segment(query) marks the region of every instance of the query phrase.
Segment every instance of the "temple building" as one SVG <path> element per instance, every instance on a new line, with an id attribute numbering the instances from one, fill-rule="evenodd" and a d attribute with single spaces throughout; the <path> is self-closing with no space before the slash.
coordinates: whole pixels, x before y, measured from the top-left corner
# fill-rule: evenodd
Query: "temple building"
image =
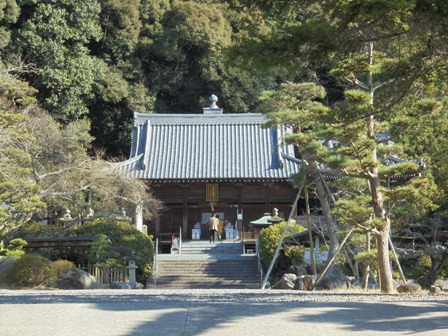
<path id="1" fill-rule="evenodd" d="M 154 196 L 164 203 L 164 210 L 154 222 L 142 223 L 137 219 L 137 225 L 147 225 L 148 233 L 158 237 L 181 233 L 183 239 L 192 239 L 192 228 L 201 227 L 201 239 L 208 239 L 208 228 L 207 223 L 212 213 L 217 213 L 225 225 L 234 225 L 243 237 L 253 232 L 250 222 L 259 218 L 263 214 L 277 207 L 280 217 L 288 217 L 297 193 L 291 182 L 291 176 L 300 172 L 301 163 L 295 154 L 293 146 L 285 144 L 282 140 L 286 132 L 290 131 L 287 126 L 273 128 L 263 127 L 267 120 L 265 114 L 255 113 L 225 113 L 216 104 L 217 96 L 211 95 L 211 106 L 203 109 L 203 113 L 191 114 L 164 114 L 134 113 L 130 159 L 119 164 L 119 169 L 128 176 L 145 180 L 151 188 Z"/>

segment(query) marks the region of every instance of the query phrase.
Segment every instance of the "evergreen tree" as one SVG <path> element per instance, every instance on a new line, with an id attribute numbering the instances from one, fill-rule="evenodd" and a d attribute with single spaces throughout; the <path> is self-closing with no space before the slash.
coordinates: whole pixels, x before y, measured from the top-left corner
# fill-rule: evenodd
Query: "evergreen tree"
<path id="1" fill-rule="evenodd" d="M 20 108 L 29 108 L 35 101 L 33 95 L 35 91 L 25 82 L 19 80 L 10 75 L 6 67 L 0 63 L 0 188 L 0 234 L 7 232 L 12 228 L 29 221 L 34 211 L 43 204 L 40 199 L 41 188 L 33 179 L 31 164 L 32 156 L 26 151 L 36 140 L 26 127 L 28 118 L 20 113 Z"/>
<path id="2" fill-rule="evenodd" d="M 14 43 L 10 43 L 8 47 L 9 53 L 19 59 L 26 59 L 28 63 L 35 65 L 43 71 L 37 74 L 29 74 L 26 78 L 38 91 L 38 98 L 45 108 L 62 120 L 72 120 L 85 117 L 88 113 L 88 101 L 93 98 L 92 92 L 95 82 L 99 76 L 99 71 L 102 67 L 100 60 L 90 55 L 88 46 L 91 41 L 98 40 L 103 35 L 98 22 L 98 16 L 101 9 L 97 1 L 77 0 L 66 0 L 62 1 L 50 0 L 41 1 L 29 0 L 17 0 L 20 7 L 20 15 L 13 31 Z"/>
<path id="3" fill-rule="evenodd" d="M 416 197 L 424 180 L 413 179 L 406 185 L 398 185 L 391 189 L 386 188 L 391 177 L 409 173 L 416 173 L 417 165 L 411 162 L 404 162 L 393 165 L 384 165 L 381 160 L 393 154 L 403 154 L 402 149 L 397 144 L 393 145 L 391 136 L 395 137 L 404 130 L 404 124 L 414 121 L 398 104 L 409 94 L 426 69 L 430 69 L 433 58 L 444 51 L 441 24 L 447 21 L 442 17 L 438 24 L 423 26 L 423 18 L 438 16 L 434 11 L 441 3 L 435 2 L 428 8 L 423 0 L 416 3 L 405 1 L 379 1 L 362 3 L 358 1 L 329 1 L 324 2 L 310 1 L 293 1 L 289 7 L 283 2 L 241 1 L 251 6 L 255 5 L 262 9 L 267 17 L 273 21 L 271 33 L 243 45 L 236 53 L 252 60 L 253 64 L 276 63 L 288 68 L 299 68 L 308 67 L 318 74 L 321 69 L 333 69 L 330 73 L 344 90 L 344 99 L 336 103 L 330 101 L 332 113 L 323 115 L 319 121 L 328 125 L 326 135 L 332 134 L 338 145 L 329 156 L 320 160 L 328 167 L 347 177 L 340 181 L 347 186 L 359 184 L 352 178 L 366 181 L 364 193 L 350 192 L 350 188 L 346 188 L 346 193 L 336 204 L 338 220 L 361 227 L 375 235 L 377 244 L 381 287 L 382 292 L 391 292 L 393 288 L 389 259 L 388 241 L 391 229 L 388 202 L 393 204 L 407 198 Z M 379 140 L 378 134 L 387 135 Z M 431 206 L 430 202 L 425 202 L 427 208 Z M 303 5 L 309 5 L 307 11 Z"/>
<path id="4" fill-rule="evenodd" d="M 334 219 L 331 215 L 331 201 L 324 181 L 320 173 L 319 165 L 328 154 L 328 143 L 331 139 L 325 139 L 328 115 L 332 111 L 322 103 L 326 94 L 324 88 L 311 83 L 292 83 L 288 82 L 281 85 L 277 91 L 266 92 L 261 109 L 267 113 L 269 121 L 267 125 L 275 127 L 282 124 L 288 124 L 292 129 L 292 134 L 288 134 L 285 140 L 289 143 L 295 145 L 303 161 L 302 171 L 298 180 L 307 179 L 308 175 L 313 179 L 305 183 L 314 185 L 320 202 L 329 240 L 329 261 L 336 253 L 339 246 L 338 228 Z"/>

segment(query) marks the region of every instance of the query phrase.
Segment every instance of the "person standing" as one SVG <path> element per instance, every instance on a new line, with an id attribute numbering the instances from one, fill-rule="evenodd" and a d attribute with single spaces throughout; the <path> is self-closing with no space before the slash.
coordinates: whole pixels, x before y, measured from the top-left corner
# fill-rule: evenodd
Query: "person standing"
<path id="1" fill-rule="evenodd" d="M 218 240 L 221 240 L 222 238 L 223 226 L 224 228 L 222 219 L 219 218 L 219 215 L 216 215 L 216 217 L 218 220 L 218 230 L 217 228 L 218 234 Z"/>
<path id="2" fill-rule="evenodd" d="M 215 236 L 218 229 L 219 221 L 219 220 L 217 217 L 217 215 L 212 214 L 211 218 L 209 220 L 210 238 L 210 243 L 213 242 L 215 242 Z"/>

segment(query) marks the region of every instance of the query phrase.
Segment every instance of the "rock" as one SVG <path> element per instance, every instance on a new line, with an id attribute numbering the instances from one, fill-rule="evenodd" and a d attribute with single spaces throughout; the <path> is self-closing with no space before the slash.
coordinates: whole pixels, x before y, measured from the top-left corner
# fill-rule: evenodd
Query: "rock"
<path id="1" fill-rule="evenodd" d="M 330 275 L 322 280 L 319 286 L 319 288 L 327 290 L 346 290 L 351 288 L 351 281 L 350 277 L 343 275 Z"/>
<path id="2" fill-rule="evenodd" d="M 101 287 L 96 281 L 95 277 L 94 277 L 87 272 L 77 269 L 73 269 L 69 271 L 64 275 L 60 278 L 58 278 L 57 283 L 59 289 L 96 289 Z"/>
<path id="3" fill-rule="evenodd" d="M 442 293 L 442 289 L 440 287 L 432 285 L 429 290 L 429 293 L 434 294 L 440 294 Z"/>
<path id="4" fill-rule="evenodd" d="M 297 278 L 297 279 L 293 288 L 295 290 L 303 290 L 303 284 L 302 277 L 300 276 L 298 277 Z"/>
<path id="5" fill-rule="evenodd" d="M 295 274 L 289 273 L 287 273 L 283 275 L 279 281 L 278 286 L 279 289 L 292 289 L 295 287 L 296 279 L 297 281 L 297 277 Z"/>
<path id="6" fill-rule="evenodd" d="M 307 275 L 302 278 L 303 288 L 303 290 L 310 291 L 313 289 L 314 281 L 314 277 L 311 275 Z"/>
<path id="7" fill-rule="evenodd" d="M 439 279 L 435 281 L 434 285 L 438 287 L 444 292 L 448 292 L 448 280 L 444 279 Z"/>
<path id="8" fill-rule="evenodd" d="M 331 276 L 342 275 L 344 274 L 342 268 L 337 264 L 333 264 L 333 265 L 330 269 L 330 271 L 327 271 L 326 276 Z M 317 274 L 322 274 L 322 273 L 327 265 L 323 263 L 318 263 L 320 264 L 316 264 L 316 270 Z M 307 274 L 312 274 L 311 270 L 310 268 L 310 272 Z"/>
<path id="9" fill-rule="evenodd" d="M 7 288 L 8 286 L 9 275 L 15 262 L 16 262 L 18 258 L 14 256 L 0 256 L 0 288 Z"/>
<path id="10" fill-rule="evenodd" d="M 410 282 L 412 283 L 407 283 L 403 285 L 398 286 L 397 288 L 397 292 L 400 293 L 415 293 L 421 291 L 421 287 L 419 284 Z"/>
<path id="11" fill-rule="evenodd" d="M 296 275 L 300 277 L 300 276 L 307 275 L 311 273 L 311 270 L 308 264 L 303 263 L 293 267 Z"/>
<path id="12" fill-rule="evenodd" d="M 110 288 L 113 289 L 132 289 L 131 285 L 129 283 L 121 282 L 113 282 L 110 284 Z"/>

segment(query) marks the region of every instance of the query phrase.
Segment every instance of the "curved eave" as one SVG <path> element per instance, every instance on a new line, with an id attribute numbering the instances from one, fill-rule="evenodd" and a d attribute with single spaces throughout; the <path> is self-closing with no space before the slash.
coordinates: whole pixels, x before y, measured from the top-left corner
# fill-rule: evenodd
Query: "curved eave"
<path id="1" fill-rule="evenodd" d="M 178 184 L 199 183 L 260 183 L 281 182 L 290 182 L 290 179 L 280 178 L 265 178 L 261 179 L 253 178 L 233 178 L 211 179 L 204 178 L 200 179 L 157 179 L 147 180 L 148 183 L 153 184 L 180 183 Z"/>
<path id="2" fill-rule="evenodd" d="M 127 177 L 134 177 L 135 173 L 141 169 L 141 160 L 143 156 L 143 154 L 141 154 L 137 156 L 124 161 L 109 164 L 116 169 L 122 174 Z"/>

